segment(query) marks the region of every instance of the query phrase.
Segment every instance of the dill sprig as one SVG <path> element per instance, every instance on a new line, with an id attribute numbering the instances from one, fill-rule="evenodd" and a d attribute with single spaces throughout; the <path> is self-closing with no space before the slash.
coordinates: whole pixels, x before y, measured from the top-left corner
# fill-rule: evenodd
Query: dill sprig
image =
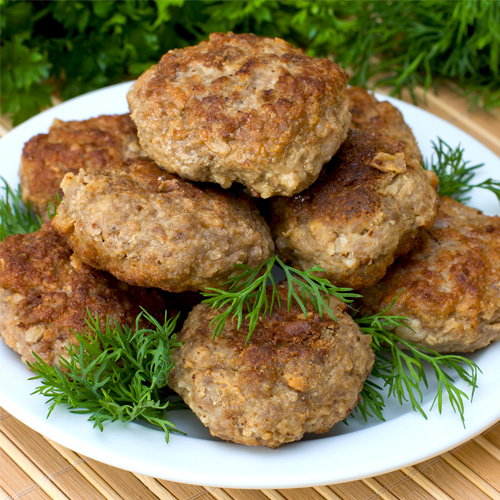
<path id="1" fill-rule="evenodd" d="M 448 196 L 462 203 L 467 202 L 471 197 L 466 195 L 474 188 L 481 188 L 486 189 L 494 193 L 500 201 L 500 181 L 491 179 L 486 180 L 476 184 L 472 182 L 477 170 L 485 164 L 470 165 L 469 161 L 464 160 L 464 149 L 459 145 L 453 148 L 442 139 L 438 138 L 437 143 L 433 141 L 432 145 L 434 153 L 430 160 L 425 162 L 425 168 L 435 172 L 439 180 L 439 196 Z"/>
<path id="2" fill-rule="evenodd" d="M 458 412 L 465 428 L 464 400 L 472 400 L 474 392 L 477 387 L 477 377 L 480 370 L 476 364 L 465 357 L 453 354 L 442 354 L 399 337 L 393 330 L 398 327 L 407 326 L 407 318 L 400 316 L 392 316 L 387 314 L 393 303 L 387 309 L 378 314 L 361 316 L 355 319 L 362 332 L 372 336 L 372 347 L 376 357 L 372 376 L 382 381 L 387 390 L 387 397 L 395 396 L 401 405 L 409 400 L 414 411 L 418 411 L 423 417 L 428 418 L 421 405 L 423 398 L 421 386 L 429 387 L 424 365 L 431 367 L 438 384 L 437 391 L 430 409 L 437 404 L 438 410 L 441 414 L 443 406 L 443 396 L 446 392 L 453 411 Z M 382 411 L 385 405 L 383 395 L 379 392 L 383 388 L 374 381 L 367 381 L 361 394 L 362 398 L 356 409 L 366 420 L 368 415 L 383 419 Z M 469 395 L 457 387 L 449 372 L 452 372 L 470 386 L 471 390 Z"/>
<path id="3" fill-rule="evenodd" d="M 407 317 L 386 315 L 388 309 L 378 314 L 353 318 L 363 333 L 372 335 L 372 347 L 376 356 L 371 379 L 366 381 L 361 393 L 362 398 L 356 409 L 366 420 L 373 415 L 384 421 L 383 410 L 385 406 L 384 387 L 388 388 L 387 397 L 396 397 L 401 405 L 409 401 L 413 409 L 428 418 L 421 405 L 423 399 L 422 386 L 428 387 L 428 381 L 424 366 L 430 366 L 439 385 L 431 408 L 437 403 L 440 414 L 443 406 L 443 392 L 447 393 L 453 410 L 458 411 L 464 423 L 464 399 L 471 399 L 477 384 L 478 367 L 471 361 L 461 356 L 450 354 L 441 354 L 403 339 L 396 335 L 393 330 L 407 323 Z M 243 272 L 228 281 L 229 289 L 212 289 L 202 294 L 208 298 L 203 301 L 208 306 L 221 311 L 211 322 L 211 326 L 215 325 L 214 336 L 220 335 L 228 319 L 236 320 L 238 330 L 245 320 L 249 320 L 246 342 L 250 339 L 257 323 L 263 316 L 271 314 L 275 307 L 281 308 L 276 282 L 271 272 L 275 264 L 284 271 L 288 290 L 287 309 L 295 300 L 306 317 L 308 302 L 321 316 L 326 311 L 335 321 L 335 317 L 328 303 L 328 296 L 333 296 L 348 304 L 360 295 L 347 288 L 339 288 L 324 279 L 313 274 L 324 270 L 317 265 L 306 271 L 301 271 L 286 265 L 275 255 L 255 269 L 240 265 Z M 447 370 L 453 371 L 473 388 L 470 396 L 457 387 Z"/>
<path id="4" fill-rule="evenodd" d="M 1 179 L 4 185 L 0 188 L 4 190 L 4 195 L 0 197 L 0 242 L 7 236 L 15 234 L 24 234 L 33 232 L 41 228 L 41 222 L 40 218 L 32 213 L 29 201 L 26 205 L 22 199 L 20 188 L 18 185 L 17 190 L 13 190 L 4 178 Z"/>
<path id="5" fill-rule="evenodd" d="M 281 305 L 275 279 L 272 273 L 273 267 L 279 267 L 284 273 L 288 288 L 287 307 L 290 311 L 292 302 L 296 302 L 307 318 L 307 305 L 309 301 L 322 318 L 324 311 L 335 319 L 333 312 L 325 300 L 325 296 L 333 296 L 346 303 L 350 303 L 356 298 L 361 297 L 349 288 L 340 288 L 333 285 L 330 281 L 314 274 L 325 270 L 320 267 L 314 266 L 306 271 L 299 270 L 285 264 L 277 255 L 273 255 L 259 266 L 253 269 L 243 264 L 236 264 L 237 268 L 242 269 L 241 273 L 232 277 L 224 284 L 222 289 L 209 288 L 201 294 L 207 298 L 202 301 L 209 307 L 223 311 L 211 320 L 210 326 L 214 326 L 214 337 L 220 335 L 228 318 L 237 321 L 237 330 L 241 328 L 244 320 L 249 320 L 248 331 L 246 342 L 249 340 L 260 318 L 266 315 L 271 315 L 276 303 L 280 309 Z M 271 289 L 270 297 L 268 297 L 268 283 Z"/>
<path id="6" fill-rule="evenodd" d="M 50 96 L 57 86 L 58 94 L 64 99 L 138 76 L 170 50 L 199 42 L 213 32 L 249 32 L 264 36 L 279 37 L 305 49 L 311 55 L 323 57 L 333 55 L 335 61 L 350 71 L 352 85 L 389 84 L 397 96 L 406 88 L 415 97 L 418 84 L 429 90 L 443 80 L 453 80 L 472 102 L 493 110 L 500 105 L 500 40 L 498 29 L 500 18 L 500 2 L 493 0 L 446 1 L 441 0 L 397 1 L 294 0 L 244 1 L 206 0 L 197 2 L 182 0 L 107 2 L 100 0 L 88 0 L 84 2 L 25 2 L 2 0 L 2 56 L 0 64 L 1 111 L 11 113 L 15 125 L 51 105 Z"/>
<path id="7" fill-rule="evenodd" d="M 178 431 L 174 425 L 166 419 L 166 409 L 178 409 L 177 404 L 166 399 L 161 390 L 167 386 L 169 374 L 174 365 L 171 355 L 172 351 L 182 345 L 174 332 L 178 316 L 168 319 L 165 312 L 165 320 L 162 325 L 152 316 L 145 311 L 137 317 L 135 329 L 106 321 L 104 327 L 98 317 L 88 313 L 87 329 L 82 332 L 74 332 L 78 343 L 67 347 L 67 356 L 59 358 L 60 366 L 50 366 L 38 356 L 36 362 L 28 365 L 37 374 L 29 380 L 41 380 L 41 384 L 34 392 L 49 398 L 49 416 L 57 405 L 66 404 L 73 413 L 90 414 L 89 420 L 102 431 L 105 421 L 117 421 L 126 422 L 142 419 L 163 430 L 167 442 L 171 431 Z M 140 328 L 140 322 L 143 316 L 151 324 L 150 328 Z"/>

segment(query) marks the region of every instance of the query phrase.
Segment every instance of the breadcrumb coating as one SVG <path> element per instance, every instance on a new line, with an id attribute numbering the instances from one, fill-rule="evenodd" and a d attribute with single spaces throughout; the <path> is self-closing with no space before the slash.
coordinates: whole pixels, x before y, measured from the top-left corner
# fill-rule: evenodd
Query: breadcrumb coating
<path id="1" fill-rule="evenodd" d="M 66 356 L 66 348 L 74 339 L 74 331 L 81 331 L 86 328 L 87 309 L 101 320 L 117 321 L 121 325 L 135 326 L 136 318 L 141 311 L 141 306 L 158 319 L 163 320 L 166 308 L 171 315 L 178 312 L 172 301 L 159 291 L 129 286 L 108 274 L 94 269 L 80 261 L 62 239 L 52 228 L 49 223 L 45 223 L 40 230 L 33 233 L 9 236 L 0 243 L 0 334 L 7 345 L 20 354 L 23 361 L 35 362 L 33 352 L 49 364 L 57 364 L 59 355 Z"/>
<path id="2" fill-rule="evenodd" d="M 247 344 L 248 320 L 238 331 L 236 321 L 228 320 L 220 336 L 213 338 L 213 327 L 209 324 L 217 313 L 203 304 L 197 305 L 189 315 L 179 336 L 184 345 L 173 353 L 176 367 L 169 379 L 169 386 L 179 393 L 214 436 L 241 444 L 275 448 L 283 444 L 301 439 L 305 433 L 323 433 L 347 416 L 357 404 L 362 387 L 372 368 L 374 356 L 370 346 L 371 336 L 362 334 L 358 326 L 346 312 L 345 304 L 333 298 L 329 302 L 337 321 L 328 316 L 321 318 L 311 309 L 306 318 L 296 303 L 287 311 L 287 286 L 282 284 L 278 286 L 282 308 L 262 317 Z"/>
<path id="3" fill-rule="evenodd" d="M 56 119 L 47 134 L 40 134 L 30 139 L 24 146 L 19 174 L 21 191 L 24 203 L 30 202 L 31 206 L 44 221 L 48 221 L 48 207 L 57 203 L 57 198 L 63 195 L 59 187 L 64 175 L 69 172 L 77 173 L 81 168 L 90 169 L 98 169 L 111 162 L 145 155 L 139 146 L 136 128 L 128 113 L 123 115 L 104 115 L 80 121 L 63 121 Z"/>
<path id="4" fill-rule="evenodd" d="M 398 297 L 391 309 L 391 314 L 409 317 L 408 328 L 402 327 L 397 329 L 397 335 L 439 352 L 470 352 L 483 347 L 500 338 L 500 218 L 487 216 L 475 209 L 464 205 L 446 197 L 442 197 L 437 219 L 432 227 L 422 231 L 422 244 L 400 259 L 388 271 L 387 275 L 375 286 L 362 291 L 364 308 L 370 312 L 378 312 L 385 309 Z"/>
<path id="5" fill-rule="evenodd" d="M 78 175 L 67 174 L 62 183 L 64 197 L 52 222 L 53 226 L 67 241 L 76 254 L 87 264 L 109 272 L 121 280 L 136 286 L 155 287 L 174 292 L 202 290 L 207 287 L 223 285 L 235 271 L 235 264 L 243 263 L 255 268 L 274 253 L 274 245 L 269 228 L 248 196 L 221 190 L 217 187 L 192 183 L 164 171 L 148 158 L 137 159 L 111 164 L 102 169 L 89 172 L 82 170 Z"/>
<path id="6" fill-rule="evenodd" d="M 341 68 L 328 59 L 313 59 L 279 38 L 262 38 L 251 34 L 215 33 L 209 39 L 195 46 L 172 50 L 163 56 L 160 62 L 140 76 L 129 92 L 128 99 L 133 121 L 137 124 L 140 143 L 149 156 L 165 169 L 190 180 L 215 182 L 227 189 L 234 181 L 244 184 L 254 196 L 290 195 L 299 192 L 315 181 L 323 165 L 335 154 L 345 137 L 350 120 L 346 95 L 348 77 Z"/>
<path id="7" fill-rule="evenodd" d="M 349 97 L 353 96 L 352 114 L 354 118 L 346 140 L 330 163 L 325 166 L 316 183 L 304 191 L 289 198 L 277 197 L 272 200 L 272 230 L 279 253 L 299 269 L 307 269 L 317 264 L 326 270 L 324 274 L 334 285 L 365 289 L 380 280 L 396 257 L 409 251 L 417 240 L 419 228 L 433 225 L 438 203 L 436 174 L 424 170 L 419 161 L 420 153 L 409 128 L 404 122 L 401 113 L 387 102 L 383 107 L 363 89 L 349 88 Z M 367 105 L 359 106 L 361 100 Z"/>

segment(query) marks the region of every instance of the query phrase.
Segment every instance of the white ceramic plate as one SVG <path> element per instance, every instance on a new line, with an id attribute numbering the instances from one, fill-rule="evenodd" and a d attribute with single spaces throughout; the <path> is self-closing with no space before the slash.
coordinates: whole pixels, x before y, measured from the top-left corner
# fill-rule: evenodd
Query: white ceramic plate
<path id="1" fill-rule="evenodd" d="M 459 418 L 447 405 L 441 416 L 436 409 L 431 411 L 433 385 L 425 394 L 423 406 L 429 416 L 427 421 L 407 406 L 403 407 L 392 401 L 385 412 L 386 422 L 373 420 L 366 424 L 359 418 L 349 420 L 349 425 L 339 423 L 326 435 L 316 436 L 272 450 L 226 443 L 212 438 L 192 414 L 185 412 L 169 415 L 188 436 L 172 435 L 167 446 L 160 431 L 136 424 L 113 423 L 105 426 L 104 432 L 94 429 L 84 415 L 75 415 L 60 406 L 47 420 L 47 406 L 43 397 L 31 395 L 38 383 L 28 380 L 30 372 L 20 361 L 19 356 L 0 342 L 0 405 L 30 427 L 58 443 L 94 459 L 123 469 L 178 482 L 235 488 L 289 488 L 338 483 L 369 477 L 414 464 L 442 453 L 470 439 L 483 431 L 500 419 L 500 392 L 498 388 L 500 377 L 500 342 L 470 356 L 482 369 L 474 401 L 466 404 L 466 429 Z M 18 181 L 17 175 L 23 144 L 35 134 L 46 132 L 55 117 L 63 120 L 82 119 L 104 114 L 128 112 L 125 96 L 130 84 L 120 84 L 73 99 L 40 114 L 15 129 L 0 141 L 1 174 L 13 187 Z M 455 147 L 459 142 L 465 148 L 466 158 L 485 165 L 478 174 L 478 179 L 489 177 L 500 178 L 500 159 L 474 139 L 448 123 L 422 110 L 394 99 L 388 99 L 401 110 L 419 141 L 424 157 L 429 157 L 432 152 L 431 142 L 439 136 Z M 487 192 L 477 191 L 469 203 L 491 215 L 500 214 L 500 207 L 494 196 Z M 465 383 L 458 383 L 463 390 L 468 391 Z"/>

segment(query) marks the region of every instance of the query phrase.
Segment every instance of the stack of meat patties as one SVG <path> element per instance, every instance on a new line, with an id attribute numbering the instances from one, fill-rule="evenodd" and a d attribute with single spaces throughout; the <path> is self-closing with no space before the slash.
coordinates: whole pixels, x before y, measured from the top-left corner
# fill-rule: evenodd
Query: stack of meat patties
<path id="1" fill-rule="evenodd" d="M 167 310 L 192 309 L 178 334 L 184 345 L 174 353 L 175 369 L 168 382 L 216 437 L 240 443 L 273 447 L 302 438 L 305 432 L 325 432 L 351 412 L 374 362 L 369 336 L 363 335 L 341 301 L 329 299 L 336 320 L 309 310 L 305 316 L 298 306 L 286 307 L 287 288 L 278 286 L 282 306 L 261 319 L 247 344 L 248 321 L 240 328 L 229 318 L 220 336 L 214 338 L 211 322 L 217 313 L 185 294 L 222 286 L 238 272 L 235 263 L 257 267 L 275 252 L 302 271 L 318 263 L 332 284 L 363 291 L 362 307 L 369 312 L 380 312 L 400 294 L 393 310 L 410 318 L 409 327 L 397 333 L 440 351 L 471 351 L 500 337 L 500 220 L 446 199 L 439 206 L 436 175 L 423 169 L 420 151 L 400 112 L 387 102 L 379 102 L 362 88 L 347 88 L 348 76 L 329 59 L 314 59 L 280 39 L 217 33 L 199 45 L 171 51 L 137 80 L 127 95 L 131 115 L 103 116 L 79 122 L 55 122 L 48 133 L 31 138 L 24 148 L 20 173 L 23 198 L 47 221 L 38 233 L 7 237 L 0 246 L 1 333 L 6 343 L 29 361 L 33 351 L 52 364 L 74 338 L 71 331 L 85 328 L 86 309 L 122 323 L 133 323 L 141 305 L 158 318 Z M 58 200 L 56 216 L 49 222 L 47 214 Z"/>

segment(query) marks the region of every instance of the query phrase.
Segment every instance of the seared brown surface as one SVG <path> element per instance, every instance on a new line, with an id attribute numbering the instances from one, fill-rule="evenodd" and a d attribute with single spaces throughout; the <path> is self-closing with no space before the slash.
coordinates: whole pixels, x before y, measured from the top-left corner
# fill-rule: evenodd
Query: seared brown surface
<path id="1" fill-rule="evenodd" d="M 326 270 L 325 274 L 335 285 L 362 288 L 374 284 L 382 277 L 394 258 L 407 252 L 415 242 L 420 227 L 430 226 L 434 220 L 437 204 L 436 179 L 434 174 L 423 170 L 419 162 L 420 155 L 410 130 L 403 121 L 400 112 L 390 105 L 380 106 L 362 89 L 355 89 L 355 103 L 352 107 L 353 123 L 346 140 L 330 163 L 325 166 L 316 183 L 301 193 L 289 198 L 277 197 L 272 202 L 272 229 L 279 252 L 297 268 L 306 269 L 318 264 Z M 359 107 L 360 95 L 365 97 L 367 108 Z M 401 137 L 393 135 L 402 129 Z"/>
<path id="2" fill-rule="evenodd" d="M 246 321 L 239 332 L 234 321 L 228 321 L 220 337 L 212 339 L 213 326 L 208 325 L 216 313 L 202 304 L 196 306 L 189 315 L 179 336 L 184 345 L 173 354 L 177 367 L 169 381 L 170 386 L 179 393 L 215 437 L 248 445 L 275 447 L 301 439 L 305 432 L 323 433 L 347 416 L 358 402 L 358 395 L 371 370 L 374 358 L 370 345 L 371 338 L 361 333 L 358 327 L 345 311 L 345 305 L 332 298 L 330 304 L 338 322 L 325 315 L 322 320 L 317 313 L 310 311 L 307 319 L 296 304 L 289 313 L 286 309 L 287 288 L 279 285 L 282 309 L 262 318 L 245 347 L 245 339 L 249 329 Z"/>
<path id="3" fill-rule="evenodd" d="M 397 261 L 389 270 L 386 276 L 376 286 L 361 292 L 364 296 L 363 304 L 370 312 L 378 312 L 389 306 L 399 293 L 397 300 L 391 310 L 392 314 L 409 317 L 408 324 L 413 331 L 404 327 L 396 329 L 399 336 L 441 352 L 468 352 L 483 347 L 500 338 L 500 218 L 486 216 L 477 210 L 463 205 L 449 198 L 443 197 L 436 221 L 431 228 L 422 232 L 422 245 Z"/>
<path id="4" fill-rule="evenodd" d="M 269 228 L 257 211 L 250 198 L 207 186 L 191 183 L 163 170 L 150 160 L 143 158 L 108 165 L 99 171 L 88 172 L 82 171 L 77 175 L 68 174 L 62 182 L 64 197 L 52 222 L 53 226 L 65 237 L 77 255 L 86 263 L 109 272 L 118 278 L 132 285 L 154 287 L 177 292 L 221 285 L 235 270 L 234 265 L 242 262 L 254 268 L 273 254 L 274 247 Z"/>
<path id="5" fill-rule="evenodd" d="M 215 500 L 225 496 L 244 499 L 250 496 L 261 498 L 286 496 L 288 500 L 302 500 L 306 498 L 334 498 L 364 500 L 372 500 L 392 497 L 443 500 L 443 494 L 455 500 L 467 500 L 489 496 L 494 497 L 500 489 L 500 422 L 456 448 L 426 461 L 375 477 L 340 484 L 283 490 L 254 490 L 219 488 L 187 484 L 139 475 L 106 465 L 65 448 L 30 429 L 5 410 L 0 409 L 0 429 L 9 439 L 0 443 L 0 487 L 13 498 L 43 495 L 52 488 L 56 491 L 48 497 L 59 498 L 61 489 L 71 500 L 81 500 L 82 496 L 97 495 L 96 489 L 104 490 L 105 495 L 127 498 L 133 490 L 140 498 L 163 499 L 168 492 L 175 497 Z M 440 85 L 438 96 L 429 91 L 425 94 L 427 98 L 423 108 L 466 131 L 500 156 L 500 111 L 487 112 L 477 108 L 471 109 L 465 98 L 444 85 Z M 4 134 L 10 126 L 6 117 L 1 116 L 0 135 Z M 416 87 L 416 95 L 423 96 L 423 89 Z M 25 457 L 22 463 L 17 460 L 19 456 Z M 411 103 L 410 95 L 404 99 Z"/>
<path id="6" fill-rule="evenodd" d="M 64 348 L 75 338 L 71 330 L 81 331 L 86 325 L 87 309 L 102 320 L 107 316 L 121 324 L 134 325 L 141 306 L 159 319 L 163 319 L 165 307 L 171 309 L 171 305 L 158 291 L 134 287 L 118 281 L 110 275 L 91 268 L 77 259 L 61 237 L 46 222 L 41 230 L 31 234 L 8 236 L 0 245 L 0 334 L 7 345 L 22 355 L 23 360 L 34 361 L 32 350 L 49 364 L 56 363 L 58 355 L 66 353 Z"/>
<path id="7" fill-rule="evenodd" d="M 127 95 L 133 119 L 137 125 L 140 143 L 149 156 L 167 170 L 192 180 L 217 182 L 227 189 L 234 181 L 245 184 L 254 195 L 266 198 L 278 194 L 288 196 L 305 188 L 316 179 L 322 166 L 330 159 L 345 138 L 350 118 L 347 108 L 346 89 L 348 77 L 342 69 L 328 59 L 313 59 L 281 39 L 262 38 L 249 34 L 215 34 L 197 46 L 169 51 L 159 63 L 140 76 Z"/>
<path id="8" fill-rule="evenodd" d="M 62 195 L 59 185 L 66 172 L 76 173 L 81 169 L 100 168 L 108 162 L 144 155 L 139 146 L 136 128 L 128 114 L 123 115 L 105 115 L 81 121 L 67 121 L 55 120 L 48 133 L 35 136 L 26 143 L 23 151 L 19 175 L 22 194 L 24 202 L 29 200 L 32 206 L 43 219 L 47 220 L 47 206 L 57 200 L 57 194 Z"/>
<path id="9" fill-rule="evenodd" d="M 369 133 L 379 134 L 383 136 L 384 142 L 390 144 L 399 149 L 402 148 L 407 155 L 422 162 L 422 156 L 410 127 L 406 124 L 400 111 L 387 101 L 378 101 L 373 94 L 360 87 L 351 87 L 347 89 L 347 94 L 349 101 L 349 107 L 352 117 L 351 127 L 365 131 Z"/>

